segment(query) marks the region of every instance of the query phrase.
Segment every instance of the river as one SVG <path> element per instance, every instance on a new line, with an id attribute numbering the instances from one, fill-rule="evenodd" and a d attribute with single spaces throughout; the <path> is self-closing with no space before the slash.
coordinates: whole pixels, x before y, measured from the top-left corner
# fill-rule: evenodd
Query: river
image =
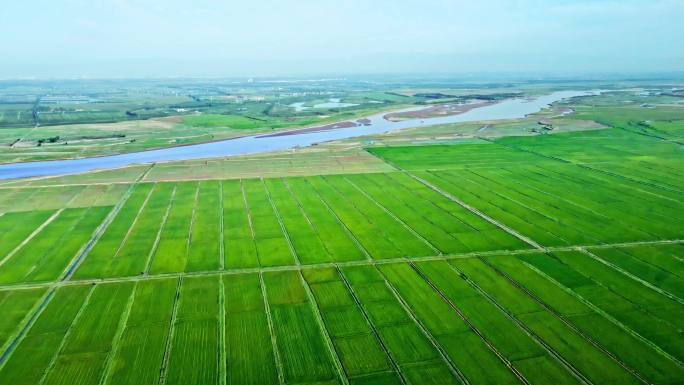
<path id="1" fill-rule="evenodd" d="M 368 121 L 367 125 L 314 132 L 309 131 L 290 135 L 272 136 L 272 134 L 262 134 L 219 141 L 108 156 L 63 160 L 14 163 L 0 165 L 0 179 L 20 178 L 66 174 L 121 167 L 133 164 L 251 154 L 290 149 L 296 147 L 301 147 L 323 142 L 386 132 L 414 127 L 450 123 L 521 118 L 539 111 L 554 102 L 573 97 L 594 94 L 598 91 L 558 91 L 532 99 L 524 98 L 508 99 L 495 104 L 472 109 L 466 112 L 456 115 L 419 119 L 413 119 L 394 122 L 384 119 L 385 112 L 366 117 Z"/>

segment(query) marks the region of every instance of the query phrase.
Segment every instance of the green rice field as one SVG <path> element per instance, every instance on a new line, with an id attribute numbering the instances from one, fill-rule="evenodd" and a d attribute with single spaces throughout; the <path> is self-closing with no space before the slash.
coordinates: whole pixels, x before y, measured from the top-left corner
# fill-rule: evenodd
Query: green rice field
<path id="1" fill-rule="evenodd" d="M 309 176 L 219 177 L 130 178 L 49 185 L 0 184 L 0 385 L 95 384 L 108 385 L 273 384 L 356 384 L 682 384 L 684 377 L 684 165 L 681 138 L 682 120 L 654 117 L 645 134 L 602 115 L 594 119 L 613 128 L 526 137 L 507 137 L 476 143 L 371 147 L 363 155 L 384 166 L 357 172 L 332 172 Z"/>

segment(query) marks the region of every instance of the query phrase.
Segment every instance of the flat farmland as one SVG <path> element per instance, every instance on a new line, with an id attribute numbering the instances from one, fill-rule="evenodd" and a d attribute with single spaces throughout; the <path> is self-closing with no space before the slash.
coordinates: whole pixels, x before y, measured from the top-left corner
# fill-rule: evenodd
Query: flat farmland
<path id="1" fill-rule="evenodd" d="M 305 265 L 396 258 L 526 249 L 529 245 L 459 204 L 410 177 L 400 173 L 311 177 L 165 183 L 141 183 L 135 187 L 75 272 L 75 278 L 102 278 L 143 274 L 149 275 L 226 269 Z"/>
<path id="2" fill-rule="evenodd" d="M 0 375 L 16 384 L 59 383 L 78 374 L 82 383 L 137 384 L 340 383 L 360 384 L 489 383 L 640 383 L 675 384 L 684 374 L 678 340 L 681 307 L 657 290 L 646 288 L 635 293 L 633 286 L 644 284 L 614 269 L 575 252 L 554 252 L 402 262 L 257 273 L 228 273 L 178 278 L 132 279 L 114 283 L 72 284 L 58 288 L 34 321 L 25 316 L 43 297 L 45 290 L 0 290 L 3 307 L 11 307 L 20 326 L 3 323 L 3 333 L 17 345 L 4 355 Z M 655 335 L 648 328 L 654 321 L 663 325 Z M 667 255 L 667 245 L 660 255 Z"/>
<path id="3" fill-rule="evenodd" d="M 604 158 L 590 158 L 598 163 L 576 164 L 549 158 L 550 154 L 537 154 L 527 149 L 537 149 L 537 142 L 557 140 L 541 137 L 515 141 L 505 139 L 500 140 L 525 149 L 519 150 L 506 145 L 502 151 L 489 151 L 500 144 L 445 146 L 435 146 L 437 155 L 433 156 L 428 152 L 432 146 L 371 149 L 373 153 L 406 170 L 415 178 L 427 185 L 453 197 L 540 245 L 549 247 L 558 246 L 605 244 L 627 242 L 681 239 L 684 234 L 682 192 L 675 189 L 677 183 L 657 184 L 618 173 L 605 171 Z M 485 158 L 492 152 L 496 154 L 512 152 L 511 162 L 486 166 L 471 158 L 475 146 L 481 147 Z M 674 151 L 669 144 L 653 142 L 647 151 L 654 156 Z M 573 149 L 580 152 L 580 139 L 576 139 Z M 611 159 L 624 159 L 612 152 Z M 597 151 L 606 141 L 597 141 Z M 554 156 L 564 156 L 561 147 Z"/>
<path id="4" fill-rule="evenodd" d="M 0 292 L 0 306 L 2 307 L 4 316 L 0 322 L 0 345 L 4 347 L 11 339 L 15 330 L 17 325 L 25 321 L 30 314 L 32 309 L 39 304 L 39 300 L 46 294 L 46 288 L 39 288 L 37 289 L 29 289 Z"/>
<path id="5" fill-rule="evenodd" d="M 679 176 L 684 174 L 671 142 L 661 143 L 652 138 L 635 138 L 633 148 L 621 150 L 635 133 L 618 131 L 612 143 L 607 133 L 576 133 L 553 150 L 534 141 L 555 142 L 556 138 L 522 138 L 446 146 L 375 147 L 366 155 L 387 166 L 383 170 L 253 178 L 191 178 L 163 181 L 140 178 L 112 183 L 1 187 L 0 234 L 0 384 L 218 384 L 355 384 L 681 384 L 684 377 L 684 306 L 684 194 Z"/>
<path id="6" fill-rule="evenodd" d="M 671 239 L 680 239 L 684 234 L 684 224 L 680 219 L 684 213 L 684 206 L 681 201 L 658 195 L 655 189 L 600 173 L 587 172 L 574 166 L 526 167 L 456 172 L 451 171 L 435 172 L 427 171 L 415 173 L 427 182 L 460 198 L 467 203 L 545 246 L 578 245 Z M 643 194 L 651 192 L 648 202 L 644 202 Z M 586 193 L 588 187 L 591 195 Z"/>
<path id="7" fill-rule="evenodd" d="M 45 281 L 53 281 L 58 279 L 66 270 L 70 262 L 78 256 L 79 252 L 91 237 L 111 209 L 107 206 L 77 209 L 65 209 L 56 214 L 53 220 L 38 231 L 35 235 L 13 251 L 7 254 L 2 261 L 0 273 L 0 283 L 11 283 Z"/>

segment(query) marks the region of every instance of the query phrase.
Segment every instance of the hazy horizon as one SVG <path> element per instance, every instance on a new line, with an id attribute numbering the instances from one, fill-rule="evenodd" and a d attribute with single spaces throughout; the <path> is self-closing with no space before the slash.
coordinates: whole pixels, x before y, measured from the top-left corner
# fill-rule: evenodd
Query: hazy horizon
<path id="1" fill-rule="evenodd" d="M 684 2 L 669 0 L 583 1 L 501 0 L 478 3 L 438 0 L 375 1 L 371 3 L 358 0 L 338 1 L 326 0 L 272 1 L 243 2 L 236 4 L 205 0 L 189 3 L 176 0 L 105 0 L 94 3 L 84 0 L 39 1 L 6 3 L 0 16 L 0 33 L 8 37 L 4 50 L 8 58 L 0 62 L 0 79 L 25 78 L 68 78 L 263 77 L 272 76 L 295 77 L 311 74 L 445 74 L 492 73 L 553 75 L 680 72 L 684 70 L 684 50 L 675 48 L 684 32 Z"/>

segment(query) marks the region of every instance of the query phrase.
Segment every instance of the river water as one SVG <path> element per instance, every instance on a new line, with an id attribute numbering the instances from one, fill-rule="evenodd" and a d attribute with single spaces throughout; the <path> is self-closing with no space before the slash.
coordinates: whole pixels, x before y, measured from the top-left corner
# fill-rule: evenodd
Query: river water
<path id="1" fill-rule="evenodd" d="M 77 173 L 100 169 L 116 168 L 133 164 L 251 154 L 289 149 L 295 147 L 309 146 L 316 143 L 380 133 L 414 127 L 450 123 L 521 118 L 539 111 L 552 103 L 563 99 L 598 93 L 595 91 L 559 91 L 532 99 L 522 98 L 505 100 L 498 103 L 473 109 L 457 115 L 392 122 L 383 118 L 385 112 L 366 117 L 370 123 L 366 125 L 315 132 L 296 133 L 291 135 L 271 136 L 264 134 L 224 140 L 220 141 L 108 156 L 77 159 L 15 163 L 0 165 L 0 179 L 19 178 Z"/>

